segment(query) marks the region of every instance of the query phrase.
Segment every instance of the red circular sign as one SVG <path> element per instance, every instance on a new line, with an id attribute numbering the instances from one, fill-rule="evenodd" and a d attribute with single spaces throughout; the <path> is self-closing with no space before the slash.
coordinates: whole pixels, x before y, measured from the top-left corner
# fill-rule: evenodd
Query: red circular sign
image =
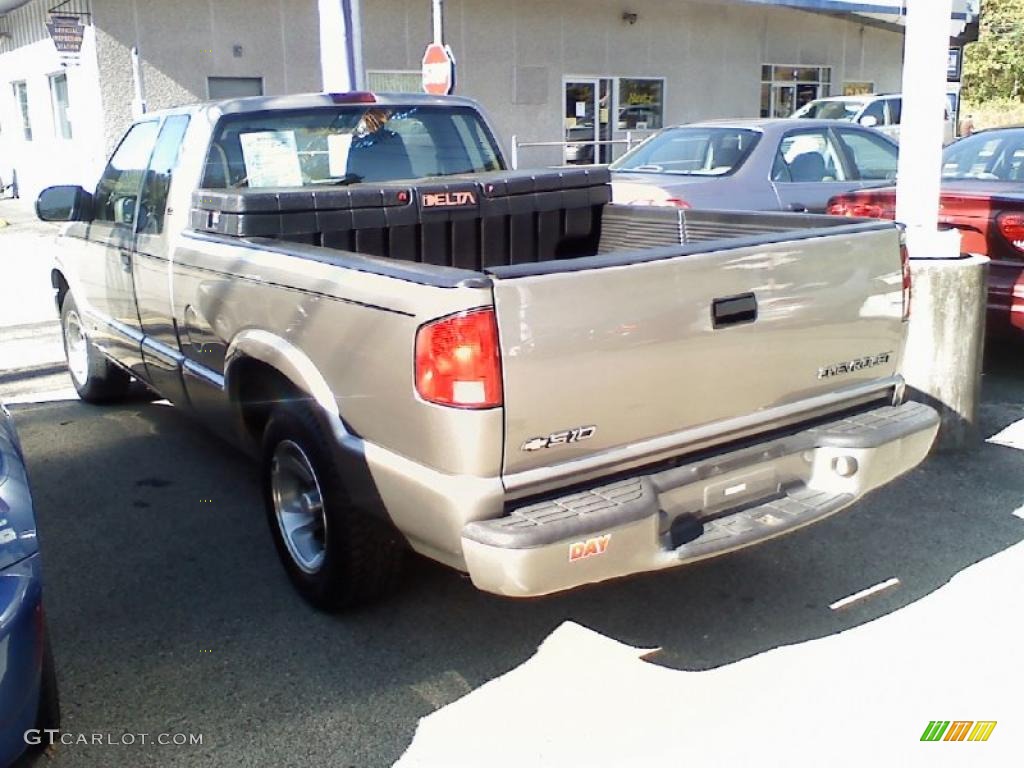
<path id="1" fill-rule="evenodd" d="M 422 61 L 422 81 L 423 89 L 426 93 L 436 95 L 447 95 L 453 90 L 455 77 L 455 65 L 454 58 L 449 47 L 435 42 L 427 46 Z"/>

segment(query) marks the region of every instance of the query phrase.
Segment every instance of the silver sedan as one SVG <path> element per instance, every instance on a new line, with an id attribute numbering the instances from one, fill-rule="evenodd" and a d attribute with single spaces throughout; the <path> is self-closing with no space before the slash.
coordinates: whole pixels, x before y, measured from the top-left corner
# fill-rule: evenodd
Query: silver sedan
<path id="1" fill-rule="evenodd" d="M 898 146 L 893 140 L 872 129 L 825 120 L 739 119 L 696 123 L 665 128 L 611 165 L 614 203 L 721 209 L 824 212 L 830 196 L 892 182 L 896 175 Z"/>

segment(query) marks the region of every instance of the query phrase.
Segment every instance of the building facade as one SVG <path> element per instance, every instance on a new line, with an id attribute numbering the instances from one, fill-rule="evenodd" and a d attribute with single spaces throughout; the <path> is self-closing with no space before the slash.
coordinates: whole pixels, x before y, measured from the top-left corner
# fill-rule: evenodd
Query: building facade
<path id="1" fill-rule="evenodd" d="M 478 99 L 488 110 L 506 149 L 516 136 L 520 166 L 609 160 L 623 150 L 623 143 L 566 148 L 560 142 L 625 141 L 665 125 L 707 118 L 788 114 L 812 97 L 864 91 L 897 91 L 900 87 L 903 35 L 898 15 L 856 13 L 858 0 L 779 0 L 444 0 L 444 37 L 458 58 L 456 92 Z M 0 179 L 15 167 L 23 195 L 32 196 L 45 184 L 64 182 L 91 184 L 126 124 L 143 111 L 225 96 L 322 90 L 333 60 L 346 59 L 353 87 L 375 90 L 420 90 L 420 59 L 432 36 L 432 0 L 67 0 L 0 0 Z M 71 58 L 58 54 L 45 25 L 52 13 L 76 14 L 84 27 L 81 53 Z M 334 5 L 330 24 L 343 17 L 345 36 L 326 26 Z"/>

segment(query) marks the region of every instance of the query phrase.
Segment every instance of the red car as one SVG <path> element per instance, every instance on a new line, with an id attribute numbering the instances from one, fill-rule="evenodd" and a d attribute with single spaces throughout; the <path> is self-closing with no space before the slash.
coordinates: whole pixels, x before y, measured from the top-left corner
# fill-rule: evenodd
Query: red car
<path id="1" fill-rule="evenodd" d="M 939 221 L 942 228 L 957 228 L 962 234 L 962 251 L 985 255 L 991 259 L 989 279 L 988 328 L 991 333 L 1024 333 L 1024 127 L 983 131 L 950 145 L 944 152 Z M 837 215 L 892 219 L 895 215 L 895 187 L 862 190 L 833 197 L 828 204 L 828 212 Z"/>

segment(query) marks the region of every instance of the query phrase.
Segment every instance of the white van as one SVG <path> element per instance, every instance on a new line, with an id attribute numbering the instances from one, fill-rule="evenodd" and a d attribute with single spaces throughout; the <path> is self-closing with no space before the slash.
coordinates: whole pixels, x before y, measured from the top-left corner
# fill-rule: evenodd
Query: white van
<path id="1" fill-rule="evenodd" d="M 854 122 L 867 127 L 873 127 L 898 141 L 902 109 L 902 96 L 898 94 L 865 94 L 865 95 L 829 97 L 813 100 L 796 111 L 792 118 L 833 119 Z M 947 108 L 945 114 L 945 133 L 944 143 L 949 143 L 955 138 L 953 121 Z"/>

